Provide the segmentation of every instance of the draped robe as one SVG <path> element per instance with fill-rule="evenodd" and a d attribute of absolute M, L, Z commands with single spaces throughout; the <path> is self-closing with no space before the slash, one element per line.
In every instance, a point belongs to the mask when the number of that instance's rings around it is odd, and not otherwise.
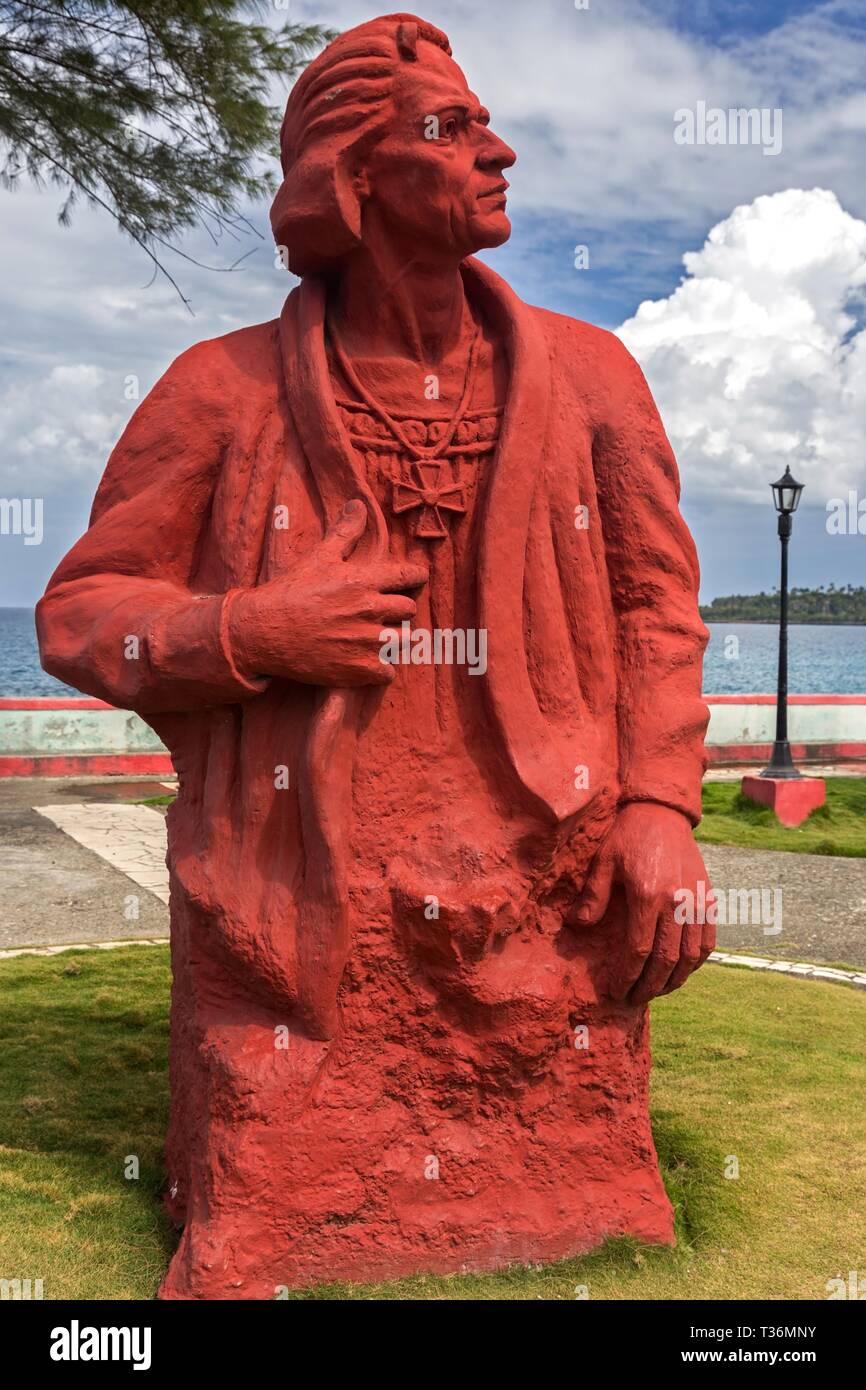
<path fill-rule="evenodd" d="M 180 792 L 169 812 L 173 975 L 169 1205 L 185 1232 L 163 1288 L 163 1297 L 270 1297 L 275 1287 L 330 1277 L 380 1276 L 568 1255 L 616 1232 L 670 1239 L 670 1211 L 661 1188 L 647 1117 L 647 1011 L 608 1000 L 605 968 L 624 936 L 621 895 L 598 927 L 576 927 L 569 918 L 592 858 L 622 804 L 655 801 L 698 821 L 707 713 L 700 694 L 705 630 L 698 617 L 696 553 L 679 512 L 676 464 L 642 373 L 614 335 L 522 303 L 495 273 L 472 258 L 462 266 L 467 297 L 504 343 L 510 375 L 500 438 L 475 504 L 459 596 L 462 615 L 488 638 L 485 676 L 455 672 L 458 723 L 442 756 L 430 759 L 431 730 L 410 717 L 412 669 L 399 669 L 394 687 L 338 691 L 240 672 L 232 654 L 227 618 L 236 593 L 291 570 L 353 497 L 365 501 L 368 528 L 348 564 L 393 550 L 394 529 L 364 474 L 336 407 L 324 347 L 325 285 L 309 276 L 290 295 L 279 320 L 194 346 L 176 361 L 135 413 L 108 463 L 87 533 L 58 567 L 36 614 L 44 665 L 64 681 L 143 716 L 172 751 Z M 584 1025 L 592 1041 L 583 1053 L 574 1041 Z"/>

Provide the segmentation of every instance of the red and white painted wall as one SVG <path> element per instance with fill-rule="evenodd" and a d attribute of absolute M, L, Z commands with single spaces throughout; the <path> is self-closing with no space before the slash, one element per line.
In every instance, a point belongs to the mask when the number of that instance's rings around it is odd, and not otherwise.
<path fill-rule="evenodd" d="M 866 760 L 866 694 L 800 694 L 788 696 L 788 733 L 793 757 L 798 761 L 826 763 Z M 776 696 L 767 694 L 745 695 L 707 695 L 711 718 L 706 742 L 711 764 L 763 763 L 769 759 L 775 735 Z"/>
<path fill-rule="evenodd" d="M 115 708 L 99 700 L 86 698 L 2 698 L 0 702 L 0 776 L 46 776 L 142 774 L 163 775 L 172 773 L 171 759 L 164 746 L 150 728 L 134 713 Z"/>
<path fill-rule="evenodd" d="M 0 776 L 165 775 L 172 772 L 170 757 L 158 738 L 138 716 L 93 699 L 79 698 L 0 699 Z M 866 694 L 846 695 L 794 695 L 789 697 L 789 734 L 795 759 L 829 763 L 866 759 Z M 711 764 L 759 764 L 769 759 L 775 728 L 775 695 L 706 695 L 711 712 L 707 741 Z"/>

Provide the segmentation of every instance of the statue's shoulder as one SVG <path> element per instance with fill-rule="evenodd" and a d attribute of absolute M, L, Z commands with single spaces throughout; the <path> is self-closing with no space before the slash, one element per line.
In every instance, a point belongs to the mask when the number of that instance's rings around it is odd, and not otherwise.
<path fill-rule="evenodd" d="M 239 421 L 263 415 L 278 392 L 278 321 L 273 321 L 194 344 L 175 359 L 134 411 L 113 451 L 96 502 L 94 516 L 122 497 L 134 494 L 148 483 L 154 466 L 173 466 L 180 458 L 190 470 L 209 468 L 238 428 Z"/>
<path fill-rule="evenodd" d="M 173 361 L 158 386 L 187 403 L 214 409 L 221 414 L 229 410 L 235 411 L 239 403 L 250 407 L 261 397 L 273 395 L 277 389 L 279 366 L 279 321 L 275 319 L 194 344 Z"/>
<path fill-rule="evenodd" d="M 533 307 L 531 311 L 545 335 L 554 369 L 579 392 L 584 400 L 603 421 L 612 411 L 619 410 L 625 400 L 647 390 L 641 368 L 620 338 L 613 332 L 554 311 Z"/>
<path fill-rule="evenodd" d="M 603 373 L 620 371 L 623 364 L 634 360 L 622 341 L 611 331 L 561 313 L 534 306 L 527 306 L 531 314 L 535 316 L 546 337 L 551 348 L 556 354 L 563 353 L 584 362 L 590 362 Z"/>

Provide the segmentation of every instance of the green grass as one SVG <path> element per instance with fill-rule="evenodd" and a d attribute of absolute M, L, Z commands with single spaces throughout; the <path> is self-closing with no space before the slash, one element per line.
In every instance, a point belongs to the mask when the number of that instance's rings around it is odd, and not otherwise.
<path fill-rule="evenodd" d="M 703 818 L 696 832 L 696 839 L 708 843 L 826 855 L 866 858 L 866 777 L 826 779 L 827 801 L 810 815 L 801 826 L 791 829 L 781 826 L 773 812 L 743 797 L 737 783 L 705 782 L 703 788 Z"/>
<path fill-rule="evenodd" d="M 162 1147 L 166 1121 L 167 1004 L 170 980 L 167 948 L 132 947 L 107 953 L 68 953 L 52 958 L 17 958 L 0 964 L 0 1277 L 43 1278 L 45 1298 L 144 1298 L 152 1296 L 174 1240 L 161 1211 Z M 138 1156 L 141 1171 L 137 1181 L 123 1177 L 128 1155 Z"/>
<path fill-rule="evenodd" d="M 572 1299 L 584 1283 L 593 1299 L 823 1298 L 827 1279 L 866 1266 L 866 1132 L 862 1099 L 866 1089 L 866 996 L 843 987 L 708 966 L 682 991 L 654 1004 L 653 1122 L 664 1176 L 675 1207 L 679 1245 L 674 1251 L 617 1240 L 590 1256 L 540 1268 L 515 1268 L 488 1276 L 421 1277 L 378 1286 L 330 1286 L 292 1295 L 296 1299 Z M 167 1109 L 166 1078 L 168 955 L 164 946 L 4 961 L 0 974 L 0 1278 L 43 1278 L 45 1297 L 145 1299 L 153 1297 L 174 1239 L 160 1212 L 161 1148 Z M 142 1163 L 138 1182 L 124 1179 L 124 1162 L 133 1153 Z M 729 1154 L 740 1161 L 739 1179 L 723 1176 Z"/>

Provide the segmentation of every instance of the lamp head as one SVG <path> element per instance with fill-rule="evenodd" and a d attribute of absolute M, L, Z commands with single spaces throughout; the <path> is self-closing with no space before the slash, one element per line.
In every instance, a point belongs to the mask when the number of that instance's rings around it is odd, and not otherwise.
<path fill-rule="evenodd" d="M 787 466 L 784 475 L 778 480 L 770 485 L 773 493 L 774 502 L 777 512 L 781 515 L 791 515 L 797 509 L 804 486 L 795 480 Z"/>

